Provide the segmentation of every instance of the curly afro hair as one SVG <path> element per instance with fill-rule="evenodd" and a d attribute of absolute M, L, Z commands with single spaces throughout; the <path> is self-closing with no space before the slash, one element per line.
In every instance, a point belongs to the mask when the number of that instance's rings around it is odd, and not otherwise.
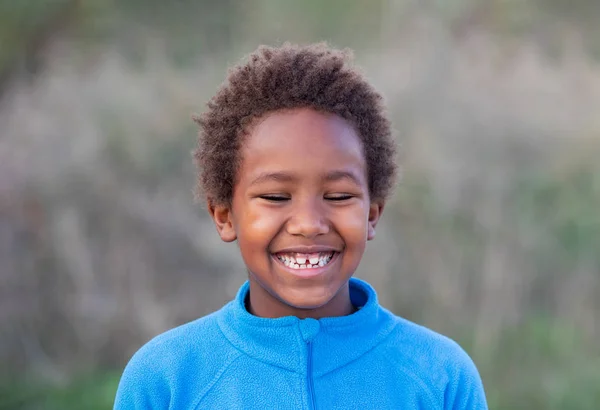
<path fill-rule="evenodd" d="M 209 203 L 213 205 L 231 205 L 243 138 L 255 120 L 270 112 L 288 109 L 309 107 L 321 112 L 333 113 L 343 118 L 353 125 L 362 141 L 367 167 L 370 197 L 372 201 L 385 201 L 391 193 L 396 178 L 396 147 L 381 97 L 358 70 L 351 65 L 352 51 L 332 49 L 324 43 L 301 46 L 287 43 L 279 47 L 261 46 L 248 56 L 247 61 L 231 69 L 226 80 L 208 103 L 208 110 L 194 119 L 200 126 L 198 146 L 194 154 L 199 169 L 198 186 L 198 196 L 203 192 Z"/>

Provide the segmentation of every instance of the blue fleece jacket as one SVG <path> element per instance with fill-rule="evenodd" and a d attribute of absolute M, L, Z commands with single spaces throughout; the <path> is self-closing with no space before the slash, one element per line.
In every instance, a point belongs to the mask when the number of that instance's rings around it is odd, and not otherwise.
<path fill-rule="evenodd" d="M 430 330 L 393 315 L 378 304 L 376 293 L 366 282 L 353 278 L 350 282 L 350 293 L 353 304 L 362 307 L 354 314 L 317 320 L 292 317 L 269 319 L 254 316 L 247 312 L 244 301 L 249 290 L 247 281 L 240 289 L 236 298 L 217 312 L 159 335 L 140 349 L 127 365 L 120 382 L 114 408 L 121 409 L 343 409 L 488 409 L 480 377 L 471 359 L 455 342 Z"/>

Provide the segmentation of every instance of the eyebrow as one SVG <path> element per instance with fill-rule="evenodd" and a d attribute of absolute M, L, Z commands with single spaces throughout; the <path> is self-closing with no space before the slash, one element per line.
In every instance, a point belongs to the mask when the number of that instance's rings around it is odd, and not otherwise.
<path fill-rule="evenodd" d="M 297 181 L 298 178 L 294 175 L 286 172 L 263 172 L 251 181 L 250 186 L 270 181 L 281 182 L 292 182 Z M 361 185 L 359 178 L 353 172 L 342 170 L 338 170 L 327 173 L 323 178 L 323 181 L 332 182 L 345 179 L 357 185 Z"/>
<path fill-rule="evenodd" d="M 338 171 L 333 171 L 327 174 L 324 178 L 324 180 L 329 182 L 341 180 L 346 179 L 351 181 L 349 182 L 352 182 L 357 185 L 361 185 L 359 178 L 352 172 L 348 171 L 340 170 L 336 170 Z"/>
<path fill-rule="evenodd" d="M 250 186 L 255 185 L 269 181 L 284 182 L 288 182 L 295 181 L 297 178 L 291 174 L 284 172 L 263 172 L 250 182 Z"/>

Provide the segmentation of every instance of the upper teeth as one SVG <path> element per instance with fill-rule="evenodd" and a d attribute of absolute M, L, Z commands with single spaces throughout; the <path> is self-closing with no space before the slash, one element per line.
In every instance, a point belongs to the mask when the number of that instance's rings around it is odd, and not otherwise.
<path fill-rule="evenodd" d="M 277 255 L 278 259 L 283 262 L 286 266 L 299 269 L 304 269 L 314 267 L 324 266 L 332 259 L 334 252 L 321 252 L 323 253 L 303 254 L 281 254 Z"/>

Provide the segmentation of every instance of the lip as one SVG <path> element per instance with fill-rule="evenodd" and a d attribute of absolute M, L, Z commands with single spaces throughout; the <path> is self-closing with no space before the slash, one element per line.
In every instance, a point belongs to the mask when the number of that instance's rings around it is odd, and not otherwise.
<path fill-rule="evenodd" d="M 339 258 L 340 252 L 334 251 L 334 255 L 327 265 L 320 267 L 314 268 L 298 269 L 294 269 L 287 266 L 272 253 L 271 257 L 279 267 L 293 275 L 300 278 L 313 278 L 324 274 L 327 270 L 331 268 L 333 264 L 337 262 Z M 322 252 L 328 252 L 332 250 L 330 250 L 319 251 Z M 292 252 L 296 252 L 294 249 Z M 312 252 L 318 252 L 313 250 Z M 291 251 L 284 251 L 289 252 Z"/>
<path fill-rule="evenodd" d="M 340 253 L 340 250 L 333 247 L 328 246 L 316 245 L 310 246 L 300 246 L 290 247 L 278 250 L 275 252 L 273 252 L 273 255 L 280 253 L 299 253 L 304 254 L 326 252 L 333 252 Z"/>

